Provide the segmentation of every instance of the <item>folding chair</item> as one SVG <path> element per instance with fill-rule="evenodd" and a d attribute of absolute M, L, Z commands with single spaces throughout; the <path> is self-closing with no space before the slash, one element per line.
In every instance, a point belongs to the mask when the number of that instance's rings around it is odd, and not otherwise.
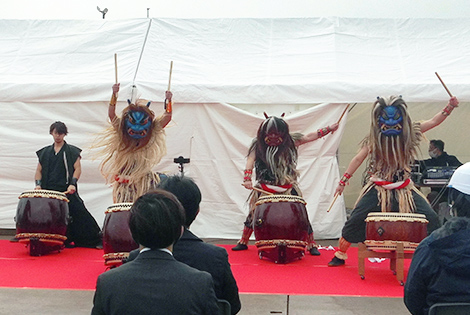
<path fill-rule="evenodd" d="M 470 303 L 464 303 L 456 302 L 454 303 L 437 303 L 432 305 L 429 310 L 429 315 L 465 315 L 470 314 Z"/>
<path fill-rule="evenodd" d="M 217 303 L 219 307 L 219 315 L 231 315 L 231 307 L 230 303 L 227 300 L 219 299 L 218 298 Z"/>

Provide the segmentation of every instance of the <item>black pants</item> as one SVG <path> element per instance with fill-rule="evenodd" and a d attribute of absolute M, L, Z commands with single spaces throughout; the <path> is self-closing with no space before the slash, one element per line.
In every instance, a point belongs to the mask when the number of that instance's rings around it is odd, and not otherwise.
<path fill-rule="evenodd" d="M 77 247 L 94 247 L 101 243 L 101 230 L 96 221 L 86 208 L 83 201 L 77 193 L 67 195 L 68 200 L 70 220 L 67 229 L 67 242 L 74 242 Z"/>
<path fill-rule="evenodd" d="M 345 224 L 342 230 L 342 237 L 351 243 L 356 243 L 365 241 L 366 237 L 366 224 L 365 220 L 370 212 L 381 212 L 377 191 L 374 187 L 364 195 L 353 210 L 350 217 Z M 439 217 L 431 207 L 428 201 L 413 191 L 413 197 L 416 207 L 415 213 L 424 214 L 429 222 L 427 226 L 428 234 L 440 227 Z M 399 212 L 398 203 L 393 197 L 392 200 L 392 212 Z"/>

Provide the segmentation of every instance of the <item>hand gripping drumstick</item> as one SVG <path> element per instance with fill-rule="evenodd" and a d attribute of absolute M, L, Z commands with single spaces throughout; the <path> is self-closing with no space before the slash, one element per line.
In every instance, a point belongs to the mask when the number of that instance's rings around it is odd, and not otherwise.
<path fill-rule="evenodd" d="M 453 97 L 452 93 L 449 90 L 446 86 L 445 84 L 437 72 L 435 72 L 436 75 L 447 92 L 450 97 Z"/>
<path fill-rule="evenodd" d="M 165 100 L 165 106 L 164 106 L 166 113 L 171 113 L 172 111 L 172 102 L 170 100 L 166 99 Z M 173 61 L 171 61 L 170 64 L 169 78 L 168 87 L 167 91 L 170 91 L 171 85 L 171 79 L 172 73 Z"/>
<path fill-rule="evenodd" d="M 117 85 L 118 81 L 118 73 L 117 58 L 117 53 L 114 54 L 115 68 L 115 82 Z"/>
<path fill-rule="evenodd" d="M 269 195 L 273 195 L 275 194 L 266 191 L 262 189 L 256 187 L 252 187 L 252 191 L 253 190 Z M 244 186 L 243 184 L 240 185 Z"/>
<path fill-rule="evenodd" d="M 173 61 L 171 61 L 170 65 L 169 78 L 168 87 L 167 91 L 170 91 L 171 85 L 171 79 L 172 73 Z"/>
<path fill-rule="evenodd" d="M 339 195 L 339 193 L 335 193 L 335 194 L 334 198 L 327 211 L 327 212 L 331 212 L 330 211 Z"/>

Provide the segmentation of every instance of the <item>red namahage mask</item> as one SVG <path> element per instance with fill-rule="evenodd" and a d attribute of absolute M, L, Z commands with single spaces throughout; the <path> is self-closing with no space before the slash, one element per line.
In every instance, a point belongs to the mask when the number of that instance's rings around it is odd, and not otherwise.
<path fill-rule="evenodd" d="M 268 133 L 265 138 L 265 143 L 269 146 L 278 146 L 283 142 L 283 138 L 281 137 L 280 133 L 272 132 L 274 133 Z"/>

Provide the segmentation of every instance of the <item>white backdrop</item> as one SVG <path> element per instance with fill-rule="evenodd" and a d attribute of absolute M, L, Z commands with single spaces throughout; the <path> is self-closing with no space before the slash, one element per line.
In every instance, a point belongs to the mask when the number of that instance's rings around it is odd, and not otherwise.
<path fill-rule="evenodd" d="M 203 197 L 201 212 L 191 229 L 203 237 L 236 238 L 240 235 L 248 209 L 245 204 L 249 192 L 241 186 L 247 148 L 263 119 L 226 104 L 195 104 L 175 104 L 173 121 L 166 129 L 168 154 L 154 170 L 168 174 L 177 174 L 179 170 L 173 159 L 181 155 L 192 161 L 184 167 L 186 175 L 192 177 L 200 187 Z M 82 104 L 78 103 L 42 104 L 38 116 L 37 108 L 20 103 L 4 106 L 15 123 L 9 123 L 9 130 L 1 129 L 5 141 L 1 146 L 8 155 L 2 155 L 2 176 L 0 180 L 1 198 L 1 223 L 4 228 L 14 227 L 14 218 L 19 193 L 33 188 L 34 171 L 37 164 L 36 150 L 53 142 L 47 128 L 52 118 L 67 122 L 69 131 L 66 141 L 82 148 L 82 175 L 79 182 L 79 191 L 88 209 L 101 225 L 104 218 L 104 210 L 112 204 L 112 189 L 105 184 L 99 173 L 99 160 L 94 160 L 94 152 L 90 148 L 96 134 L 106 126 L 107 104 Z M 326 212 L 339 175 L 336 154 L 343 128 L 331 135 L 300 147 L 299 169 L 302 174 L 300 184 L 308 204 L 307 208 L 317 236 L 330 238 L 336 237 L 344 221 L 344 204 L 340 200 L 330 213 Z M 338 104 L 322 104 L 286 118 L 292 130 L 307 133 L 337 121 L 346 106 Z M 21 117 L 39 116 L 32 122 L 25 124 Z M 155 103 L 151 106 L 157 112 L 163 109 L 162 103 Z M 126 105 L 119 103 L 118 111 Z"/>
<path fill-rule="evenodd" d="M 134 83 L 150 98 L 159 100 L 167 88 L 170 60 L 174 61 L 172 88 L 179 93 L 177 101 L 194 103 L 219 102 L 242 104 L 308 104 L 326 102 L 372 102 L 377 95 L 402 94 L 408 102 L 423 101 L 446 101 L 448 97 L 433 72 L 439 73 L 456 96 L 468 100 L 470 92 L 467 87 L 470 82 L 467 70 L 470 66 L 470 35 L 468 31 L 470 19 L 361 19 L 332 17 L 328 18 L 283 19 L 139 19 L 112 21 L 68 21 L 0 20 L 0 77 L 2 101 L 54 102 L 79 101 L 85 102 L 108 101 L 111 86 L 114 81 L 114 53 L 118 53 L 119 79 L 124 89 Z"/>
<path fill-rule="evenodd" d="M 450 89 L 468 109 L 470 95 L 468 70 L 470 66 L 470 19 L 368 19 L 331 17 L 296 19 L 140 19 L 109 21 L 54 20 L 0 20 L 0 182 L 0 228 L 13 228 L 18 194 L 33 187 L 33 177 L 37 161 L 34 151 L 53 142 L 48 133 L 48 126 L 55 120 L 65 121 L 69 128 L 68 142 L 83 147 L 83 174 L 80 180 L 80 192 L 89 209 L 101 224 L 105 208 L 111 203 L 111 189 L 105 186 L 97 170 L 99 161 L 91 161 L 88 148 L 97 132 L 106 127 L 106 112 L 114 77 L 114 53 L 118 54 L 118 76 L 121 83 L 120 110 L 132 84 L 136 84 L 144 97 L 156 101 L 151 107 L 156 111 L 163 106 L 161 101 L 167 88 L 170 60 L 174 61 L 172 83 L 175 105 L 174 122 L 167 128 L 168 154 L 156 170 L 175 174 L 178 170 L 172 159 L 180 155 L 192 158 L 186 174 L 195 178 L 203 192 L 203 210 L 193 228 L 202 237 L 239 238 L 246 210 L 244 203 L 248 192 L 240 186 L 247 148 L 262 118 L 261 107 L 274 116 L 286 111 L 292 131 L 308 132 L 336 121 L 346 103 L 359 102 L 355 113 L 369 105 L 379 95 L 401 94 L 409 104 L 428 104 L 437 110 L 449 99 L 433 72 L 439 72 Z M 345 125 L 335 134 L 300 149 L 301 186 L 307 200 L 310 217 L 318 238 L 337 237 L 344 221 L 344 201 L 340 197 L 331 213 L 325 214 L 338 178 L 338 167 L 335 157 L 336 149 L 352 135 L 361 138 L 368 132 L 368 117 L 341 140 Z M 420 119 L 430 118 L 437 111 L 427 112 L 425 105 Z M 469 144 L 465 135 L 458 140 L 465 148 Z M 257 113 L 252 115 L 231 105 Z M 456 125 L 447 124 L 445 128 L 454 129 Z"/>

